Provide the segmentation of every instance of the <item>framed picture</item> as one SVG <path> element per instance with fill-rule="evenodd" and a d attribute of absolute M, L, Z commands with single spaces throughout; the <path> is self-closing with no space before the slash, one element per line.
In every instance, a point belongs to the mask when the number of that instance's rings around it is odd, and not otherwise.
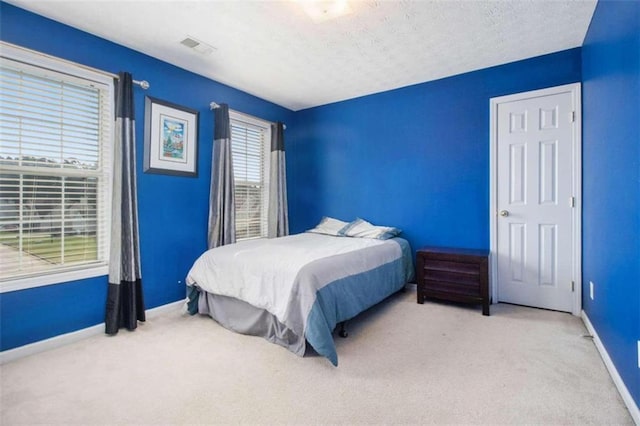
<path fill-rule="evenodd" d="M 145 122 L 144 172 L 195 177 L 197 176 L 197 162 L 198 140 L 197 136 L 198 118 L 198 111 L 147 96 L 145 100 Z"/>

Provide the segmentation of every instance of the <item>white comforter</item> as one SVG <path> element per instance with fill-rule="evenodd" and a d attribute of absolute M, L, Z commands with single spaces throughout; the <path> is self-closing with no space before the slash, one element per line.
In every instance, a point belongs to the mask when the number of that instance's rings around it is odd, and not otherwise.
<path fill-rule="evenodd" d="M 203 290 L 212 293 L 236 298 L 268 311 L 285 324 L 288 324 L 287 312 L 297 276 L 302 268 L 312 262 L 327 257 L 351 252 L 386 243 L 380 240 L 360 238 L 335 237 L 310 233 L 305 233 L 280 238 L 247 240 L 207 251 L 195 262 L 187 277 L 187 285 L 196 285 Z M 333 270 L 329 269 L 322 271 L 322 277 L 318 277 L 317 287 L 340 278 L 367 270 L 368 263 L 372 269 L 381 263 L 391 261 L 398 257 L 400 249 L 396 244 L 390 244 L 390 250 L 384 250 L 380 255 L 387 258 L 364 256 L 359 263 L 350 267 Z M 296 295 L 304 298 L 316 296 L 313 288 L 305 295 Z M 309 300 L 305 305 L 311 306 L 314 300 Z M 304 291 L 296 288 L 297 292 Z"/>

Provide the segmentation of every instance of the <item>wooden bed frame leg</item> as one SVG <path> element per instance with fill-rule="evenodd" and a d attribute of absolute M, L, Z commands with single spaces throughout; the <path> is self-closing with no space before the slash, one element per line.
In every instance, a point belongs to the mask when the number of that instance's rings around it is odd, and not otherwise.
<path fill-rule="evenodd" d="M 339 331 L 338 333 L 340 337 L 344 338 L 348 337 L 348 333 L 346 330 L 346 321 L 345 321 L 338 323 L 339 327 Z"/>

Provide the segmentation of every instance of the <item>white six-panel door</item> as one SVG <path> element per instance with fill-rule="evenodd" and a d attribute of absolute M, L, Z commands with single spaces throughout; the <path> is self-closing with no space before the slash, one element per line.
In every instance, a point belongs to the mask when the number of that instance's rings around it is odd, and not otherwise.
<path fill-rule="evenodd" d="M 579 254 L 579 219 L 577 214 L 579 169 L 579 131 L 578 127 L 579 85 L 565 86 L 492 99 L 492 200 L 492 240 L 494 300 L 525 305 L 575 313 L 579 312 L 580 300 L 577 295 Z"/>

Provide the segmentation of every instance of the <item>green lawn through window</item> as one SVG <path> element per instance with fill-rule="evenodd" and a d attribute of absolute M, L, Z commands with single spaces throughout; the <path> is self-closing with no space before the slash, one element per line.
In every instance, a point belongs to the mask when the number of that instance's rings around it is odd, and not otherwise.
<path fill-rule="evenodd" d="M 32 233 L 23 235 L 22 240 L 22 250 L 27 253 L 53 264 L 62 264 L 62 237 L 46 233 Z M 64 236 L 64 264 L 92 261 L 97 259 L 97 241 L 96 236 L 69 235 Z M 0 243 L 19 250 L 19 233 L 15 231 L 0 231 Z"/>

